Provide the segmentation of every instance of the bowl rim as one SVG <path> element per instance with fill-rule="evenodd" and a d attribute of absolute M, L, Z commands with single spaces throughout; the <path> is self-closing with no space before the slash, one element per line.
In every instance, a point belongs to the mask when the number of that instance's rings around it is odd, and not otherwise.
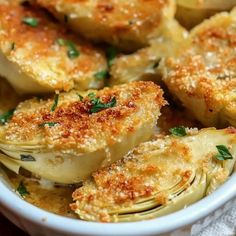
<path fill-rule="evenodd" d="M 234 173 L 226 182 L 210 195 L 193 204 L 190 206 L 176 212 L 154 219 L 145 221 L 122 223 L 100 223 L 83 221 L 78 219 L 72 219 L 54 214 L 41 209 L 21 199 L 14 191 L 9 189 L 9 188 L 1 176 L 0 179 L 0 208 L 3 206 L 12 213 L 23 218 L 24 220 L 55 231 L 76 235 L 101 235 L 105 236 L 126 235 L 134 235 L 138 236 L 145 235 L 155 235 L 163 233 L 167 233 L 191 224 L 205 217 L 223 205 L 236 196 L 236 173 Z"/>

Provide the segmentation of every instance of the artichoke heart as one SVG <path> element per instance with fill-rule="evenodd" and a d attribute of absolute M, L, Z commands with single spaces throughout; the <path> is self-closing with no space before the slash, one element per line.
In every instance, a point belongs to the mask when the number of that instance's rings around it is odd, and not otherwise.
<path fill-rule="evenodd" d="M 198 120 L 202 122 L 205 126 L 226 127 L 230 125 L 236 126 L 236 45 L 235 41 L 236 35 L 236 9 L 229 13 L 224 12 L 216 15 L 200 24 L 191 31 L 189 37 L 186 41 L 186 45 L 182 52 L 175 56 L 169 57 L 165 59 L 160 67 L 164 82 L 167 86 L 171 94 L 182 102 L 182 104 L 190 110 Z"/>
<path fill-rule="evenodd" d="M 48 0 L 36 0 L 38 4 L 47 9 L 57 18 L 71 28 L 73 31 L 78 33 L 88 39 L 98 42 L 106 42 L 114 45 L 122 50 L 130 52 L 149 44 L 149 40 L 153 38 L 154 35 L 162 33 L 160 31 L 162 23 L 169 19 L 173 18 L 175 11 L 175 0 L 170 0 L 166 1 L 160 0 L 121 0 L 117 1 L 113 0 L 106 1 L 102 0 L 89 0 L 85 1 L 77 0 L 69 0 L 65 1 L 57 0 L 52 1 Z"/>
<path fill-rule="evenodd" d="M 63 27 L 51 19 L 42 9 L 24 4 L 20 4 L 18 0 L 2 0 L 0 3 L 0 75 L 5 77 L 8 80 L 18 93 L 24 94 L 28 93 L 33 94 L 54 92 L 55 90 L 68 91 L 74 88 L 81 90 L 92 89 L 98 89 L 104 87 L 104 80 L 98 80 L 95 75 L 101 71 L 107 70 L 107 62 L 103 52 L 90 44 L 70 33 Z"/>
<path fill-rule="evenodd" d="M 207 194 L 215 190 L 217 186 L 224 182 L 231 173 L 236 159 L 236 129 L 230 128 L 219 130 L 213 128 L 209 128 L 198 131 L 197 129 L 187 129 L 187 135 L 183 137 L 178 137 L 173 135 L 167 136 L 159 136 L 155 140 L 140 144 L 140 145 L 122 159 L 113 164 L 94 173 L 90 179 L 86 181 L 82 187 L 77 189 L 73 194 L 74 203 L 70 207 L 76 212 L 81 219 L 92 221 L 113 222 L 126 222 L 144 220 L 153 218 L 170 213 L 183 208 L 197 201 L 202 198 Z M 225 159 L 220 160 L 219 151 L 222 155 L 225 150 Z"/>
<path fill-rule="evenodd" d="M 62 93 L 54 97 L 47 100 L 36 98 L 23 102 L 17 107 L 11 119 L 0 127 L 0 150 L 9 158 L 17 163 L 22 167 L 46 179 L 61 183 L 76 183 L 82 181 L 89 176 L 92 172 L 121 158 L 131 149 L 140 143 L 149 140 L 154 133 L 157 119 L 160 114 L 160 108 L 166 103 L 163 97 L 163 92 L 158 86 L 151 82 L 134 82 L 129 84 L 107 88 L 99 91 L 91 90 L 86 92 L 76 91 L 75 90 L 68 93 Z"/>
<path fill-rule="evenodd" d="M 158 81 L 160 80 L 160 76 L 157 69 L 162 58 L 168 57 L 176 54 L 178 50 L 181 50 L 181 45 L 185 40 L 188 34 L 187 31 L 175 20 L 173 19 L 166 22 L 163 25 L 161 29 L 162 34 L 156 37 L 150 43 L 150 47 L 143 48 L 137 51 L 132 54 L 126 55 L 121 55 L 115 58 L 111 67 L 111 81 L 110 79 L 112 85 L 125 83 L 133 81 L 142 80 L 149 80 Z"/>

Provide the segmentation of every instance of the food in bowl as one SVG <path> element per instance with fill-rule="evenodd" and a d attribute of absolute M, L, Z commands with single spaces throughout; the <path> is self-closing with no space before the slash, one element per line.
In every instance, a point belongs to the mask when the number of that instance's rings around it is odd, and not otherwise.
<path fill-rule="evenodd" d="M 26 5 L 26 6 L 19 5 L 19 1 L 2 1 L 0 4 L 0 62 L 0 75 L 5 77 L 8 80 L 18 93 L 25 94 L 36 94 L 52 92 L 59 90 L 63 90 L 67 91 L 73 88 L 80 88 L 80 90 L 93 89 L 98 89 L 103 87 L 103 80 L 96 79 L 96 74 L 107 69 L 107 65 L 104 53 L 89 43 L 73 35 L 56 23 L 41 9 Z"/>
<path fill-rule="evenodd" d="M 133 0 L 127 1 L 123 0 L 115 1 L 107 1 L 105 2 L 101 0 L 85 1 L 66 1 L 56 0 L 52 1 L 46 0 L 37 0 L 38 4 L 46 8 L 56 16 L 60 20 L 68 26 L 74 31 L 95 42 L 105 42 L 112 44 L 121 49 L 129 52 L 148 45 L 150 41 L 160 33 L 163 24 L 165 24 L 167 20 L 173 18 L 175 10 L 175 2 L 172 0 Z"/>
<path fill-rule="evenodd" d="M 157 69 L 162 58 L 164 58 L 176 54 L 178 50 L 181 50 L 180 44 L 184 44 L 185 40 L 188 35 L 187 30 L 182 27 L 175 19 L 171 19 L 173 20 L 168 20 L 162 28 L 161 35 L 157 36 L 151 41 L 149 46 L 141 49 L 131 54 L 125 55 L 118 55 L 113 61 L 110 71 L 111 76 L 110 81 L 110 85 L 115 85 L 140 80 L 152 80 L 156 82 L 160 82 L 161 78 L 158 73 Z"/>
<path fill-rule="evenodd" d="M 91 54 L 87 51 L 92 62 L 97 63 L 102 57 L 102 62 L 95 71 L 88 69 L 83 55 L 75 51 L 81 46 L 76 44 L 73 51 L 66 37 L 72 37 L 76 43 L 78 38 L 72 33 L 65 34 L 57 40 L 60 57 L 65 68 L 64 81 L 71 81 L 67 69 L 76 66 L 76 77 L 81 75 L 86 82 L 90 82 L 83 73 L 84 68 L 92 77 L 92 81 L 98 84 L 97 90 L 90 90 L 90 85 L 84 87 L 78 84 L 70 87 L 53 87 L 49 90 L 40 90 L 42 86 L 31 87 L 31 83 L 26 83 L 16 76 L 22 72 L 18 67 L 14 81 L 11 80 L 8 73 L 4 74 L 20 94 L 27 93 L 33 94 L 20 98 L 21 102 L 12 110 L 0 112 L 0 161 L 17 194 L 34 205 L 60 215 L 91 221 L 112 222 L 126 222 L 152 219 L 183 208 L 199 200 L 213 191 L 226 180 L 232 172 L 236 157 L 236 138 L 234 109 L 235 105 L 234 46 L 233 33 L 235 13 L 221 13 L 198 26 L 189 33 L 181 27 L 171 14 L 164 17 L 165 8 L 173 11 L 173 1 L 159 1 L 165 5 L 152 13 L 160 18 L 156 28 L 146 28 L 156 32 L 149 42 L 149 33 L 143 35 L 145 43 L 131 43 L 123 40 L 124 34 L 115 34 L 110 37 L 112 31 L 108 26 L 109 37 L 104 38 L 104 32 L 89 28 L 90 24 L 85 25 L 88 33 L 92 31 L 94 36 L 90 38 L 83 32 L 78 30 L 80 34 L 88 38 L 82 42 L 92 48 Z M 27 20 L 20 14 L 13 19 L 19 23 L 17 29 L 35 33 L 30 44 L 35 45 L 34 37 L 42 36 L 36 43 L 45 43 L 49 37 L 41 31 L 40 23 L 45 22 L 37 14 L 46 14 L 47 23 L 44 29 L 49 29 L 52 23 L 56 39 L 68 27 L 76 32 L 75 23 L 82 17 L 77 13 L 73 15 L 71 8 L 65 12 L 46 1 L 33 1 L 25 2 L 1 0 L 0 7 L 12 6 L 12 10 L 2 12 L 7 15 L 11 12 L 33 12 Z M 221 69 L 210 72 L 204 66 L 213 53 L 215 61 L 221 62 L 231 57 L 226 77 L 222 77 Z M 137 32 L 150 20 L 149 15 L 143 15 L 139 4 L 144 1 L 133 1 L 131 5 L 144 19 L 133 24 L 138 27 Z M 205 81 L 208 86 L 195 93 L 187 90 L 198 83 L 202 76 L 206 76 Z M 195 57 L 203 59 L 203 66 L 195 70 L 186 70 Z M 69 8 L 75 4 L 80 10 L 86 5 L 80 1 L 66 2 L 54 1 Z M 127 62 L 125 66 L 121 66 L 116 80 L 113 71 L 120 58 Z M 218 29 L 222 34 L 201 34 L 203 28 L 210 32 L 209 25 Z M 42 6 L 53 12 L 56 17 L 64 19 L 64 24 L 58 23 Z M 121 51 L 103 44 L 94 46 L 93 40 L 116 45 Z M 48 63 L 48 72 L 53 73 L 55 61 L 47 57 Z M 207 40 L 216 44 L 215 52 L 204 44 Z M 172 79 L 180 66 L 184 68 L 178 79 Z M 87 11 L 92 12 L 101 5 L 98 0 Z M 33 65 L 32 60 L 26 61 L 23 56 L 21 64 L 30 62 L 31 69 L 37 65 L 37 59 Z M 12 56 L 18 51 L 17 41 L 12 44 Z M 192 102 L 196 93 L 204 102 Z M 148 6 L 144 10 L 150 13 L 152 2 L 145 1 Z M 86 20 L 90 18 L 94 25 L 102 23 L 87 15 Z M 125 54 L 143 46 L 148 46 L 130 55 Z M 132 34 L 133 26 L 132 22 L 131 34 L 127 34 L 128 39 L 136 41 Z M 217 67 L 217 62 L 209 60 L 210 67 Z M 102 16 L 107 17 L 107 11 L 98 11 Z M 220 89 L 217 95 L 208 91 Z M 152 80 L 159 84 L 149 81 L 133 81 L 136 80 Z M 212 104 L 215 96 L 219 102 Z M 11 15 L 2 20 L 8 22 Z M 170 60 L 176 63 L 170 68 Z M 217 81 L 217 88 L 214 87 L 213 81 Z M 203 36 L 204 41 L 199 39 L 199 34 Z M 111 20 L 117 14 L 110 14 Z M 225 39 L 218 39 L 223 33 Z M 11 41 L 4 38 L 2 43 Z M 38 74 L 37 81 L 43 78 Z M 48 82 L 54 82 L 53 76 Z M 26 50 L 30 55 L 35 53 Z M 151 76 L 145 76 L 151 71 Z M 186 106 L 185 101 L 191 101 Z M 193 66 L 198 64 L 196 59 Z M 221 127 L 225 129 L 215 129 Z"/>
<path fill-rule="evenodd" d="M 149 139 L 154 134 L 156 121 L 160 113 L 160 109 L 166 103 L 162 95 L 162 90 L 152 82 L 145 82 L 141 81 L 105 89 L 99 91 L 91 90 L 84 92 L 74 90 L 68 93 L 62 93 L 46 100 L 35 98 L 19 104 L 10 120 L 0 127 L 0 150 L 6 154 L 6 159 L 10 159 L 20 166 L 46 179 L 60 183 L 72 184 L 82 181 L 91 175 L 92 172 L 121 158 L 130 150 L 138 144 Z M 152 100 L 152 104 L 148 103 Z"/>
<path fill-rule="evenodd" d="M 236 46 L 235 42 L 236 30 L 236 9 L 229 13 L 220 13 L 208 20 L 206 20 L 192 30 L 187 40 L 182 52 L 174 56 L 169 57 L 163 60 L 162 73 L 164 82 L 167 86 L 171 94 L 178 98 L 184 106 L 188 107 L 199 121 L 206 126 L 217 126 L 236 125 L 236 51 L 235 53 Z"/>
<path fill-rule="evenodd" d="M 75 203 L 71 205 L 73 210 L 78 214 L 81 219 L 93 221 L 112 222 L 126 222 L 151 219 L 180 209 L 204 197 L 204 195 L 210 193 L 215 190 L 220 183 L 224 182 L 232 171 L 236 158 L 236 129 L 230 128 L 223 130 L 208 129 L 194 130 L 179 129 L 173 128 L 171 136 L 159 137 L 152 141 L 141 144 L 120 161 L 93 174 L 91 179 L 85 182 L 82 187 L 77 189 L 73 194 L 73 198 Z"/>

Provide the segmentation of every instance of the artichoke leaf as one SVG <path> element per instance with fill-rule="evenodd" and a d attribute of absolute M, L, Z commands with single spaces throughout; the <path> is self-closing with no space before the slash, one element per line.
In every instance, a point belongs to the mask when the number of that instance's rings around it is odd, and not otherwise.
<path fill-rule="evenodd" d="M 194 181 L 196 173 L 192 172 L 188 179 L 188 180 L 181 178 L 180 179 L 176 184 L 168 189 L 163 190 L 160 192 L 154 193 L 150 198 L 146 198 L 141 200 L 138 200 L 135 204 L 130 207 L 126 207 L 118 209 L 118 211 L 109 211 L 109 214 L 118 214 L 119 216 L 123 214 L 131 213 L 131 214 L 135 213 L 135 214 L 140 212 L 149 210 L 150 209 L 161 209 L 163 208 L 165 204 L 159 205 L 161 204 L 157 201 L 158 197 L 164 195 L 164 194 L 168 196 L 168 201 L 174 201 L 174 199 L 191 186 Z"/>
<path fill-rule="evenodd" d="M 166 204 L 160 205 L 156 207 L 150 207 L 149 210 L 143 212 L 137 213 L 139 212 L 133 212 L 133 214 L 115 215 L 111 217 L 116 221 L 122 222 L 137 221 L 156 218 L 179 210 L 184 208 L 199 200 L 204 197 L 206 189 L 207 183 L 206 178 L 206 174 L 199 170 L 196 174 L 195 178 L 190 186 L 184 191 L 169 200 Z"/>

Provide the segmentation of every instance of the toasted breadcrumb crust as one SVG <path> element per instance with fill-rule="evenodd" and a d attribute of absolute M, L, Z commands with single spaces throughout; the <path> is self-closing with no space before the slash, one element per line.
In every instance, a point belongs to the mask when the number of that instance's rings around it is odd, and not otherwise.
<path fill-rule="evenodd" d="M 55 0 L 51 1 L 47 0 L 36 0 L 40 5 L 46 8 L 75 31 L 90 39 L 97 41 L 104 41 L 113 44 L 122 49 L 130 51 L 130 50 L 134 50 L 148 44 L 150 39 L 157 34 L 159 26 L 167 19 L 173 18 L 175 10 L 175 5 L 173 0 L 134 0 L 130 1 L 122 0 L 121 1 L 113 0 L 106 1 L 102 0 L 68 0 L 70 1 Z"/>
<path fill-rule="evenodd" d="M 188 131 L 188 136 L 183 138 L 178 138 L 171 136 L 160 136 L 155 140 L 141 144 L 123 159 L 111 165 L 94 173 L 91 180 L 86 181 L 83 187 L 77 189 L 72 196 L 75 202 L 70 206 L 82 219 L 105 222 L 118 221 L 119 215 L 130 213 L 132 208 L 134 209 L 132 213 L 133 216 L 137 213 L 138 205 L 145 202 L 153 202 L 157 205 L 166 205 L 170 198 L 178 197 L 173 192 L 171 196 L 168 196 L 169 192 L 172 187 L 177 186 L 180 190 L 183 186 L 183 191 L 190 187 L 195 177 L 193 178 L 197 169 L 201 169 L 210 176 L 216 164 L 215 156 L 217 151 L 214 145 L 220 142 L 224 143 L 231 150 L 235 150 L 236 138 L 236 129 L 230 128 L 219 131 L 211 128 L 200 131 Z M 215 179 L 221 183 L 224 182 L 229 174 L 229 170 L 221 168 L 215 172 Z M 198 154 L 196 147 L 202 144 L 201 142 L 206 142 L 203 146 L 208 145 L 207 151 L 203 150 Z M 148 206 L 143 211 L 148 210 Z M 132 216 L 130 216 L 130 220 L 132 220 Z"/>
<path fill-rule="evenodd" d="M 43 89 L 38 92 L 46 92 L 58 90 L 69 90 L 73 88 L 85 89 L 102 87 L 104 81 L 97 81 L 94 75 L 98 72 L 106 69 L 107 65 L 105 57 L 102 52 L 91 45 L 79 39 L 67 31 L 65 28 L 58 24 L 44 12 L 41 9 L 30 6 L 23 6 L 18 4 L 17 1 L 8 1 L 4 2 L 0 2 L 0 52 L 11 62 L 20 67 L 20 73 L 28 76 Z M 59 39 L 67 40 L 72 42 L 80 54 L 77 58 L 69 58 L 67 54 L 68 50 L 67 45 L 63 46 L 58 44 Z M 24 23 L 23 20 L 25 17 L 32 18 L 38 21 L 38 25 L 34 27 Z M 11 75 L 10 71 L 6 76 Z M 24 85 L 27 89 L 27 84 Z"/>
<path fill-rule="evenodd" d="M 156 120 L 160 114 L 160 108 L 166 103 L 163 97 L 163 92 L 158 86 L 151 82 L 137 82 L 111 88 L 106 88 L 99 91 L 86 91 L 88 92 L 72 91 L 69 93 L 63 93 L 59 95 L 59 101 L 55 111 L 50 111 L 55 102 L 53 98 L 45 100 L 35 98 L 21 103 L 17 108 L 11 120 L 5 126 L 1 127 L 0 136 L 1 140 L 10 144 L 17 143 L 35 143 L 59 150 L 73 149 L 75 153 L 82 153 L 88 151 L 98 150 L 119 141 L 123 137 L 136 131 L 144 122 L 152 122 Z M 87 95 L 92 92 L 104 103 L 107 104 L 114 98 L 116 99 L 116 106 L 98 112 L 90 114 L 90 110 L 92 105 L 91 100 Z M 49 122 L 56 123 L 52 127 L 48 125 L 41 125 Z M 81 102 L 78 94 L 85 96 Z"/>
<path fill-rule="evenodd" d="M 165 60 L 162 70 L 164 78 L 163 79 L 169 89 L 176 97 L 180 99 L 185 106 L 192 110 L 196 117 L 205 125 L 217 126 L 230 124 L 235 126 L 236 102 L 236 17 L 231 13 L 221 13 L 205 21 L 190 32 L 189 41 L 186 41 L 186 46 L 181 54 L 176 57 L 171 57 Z"/>

